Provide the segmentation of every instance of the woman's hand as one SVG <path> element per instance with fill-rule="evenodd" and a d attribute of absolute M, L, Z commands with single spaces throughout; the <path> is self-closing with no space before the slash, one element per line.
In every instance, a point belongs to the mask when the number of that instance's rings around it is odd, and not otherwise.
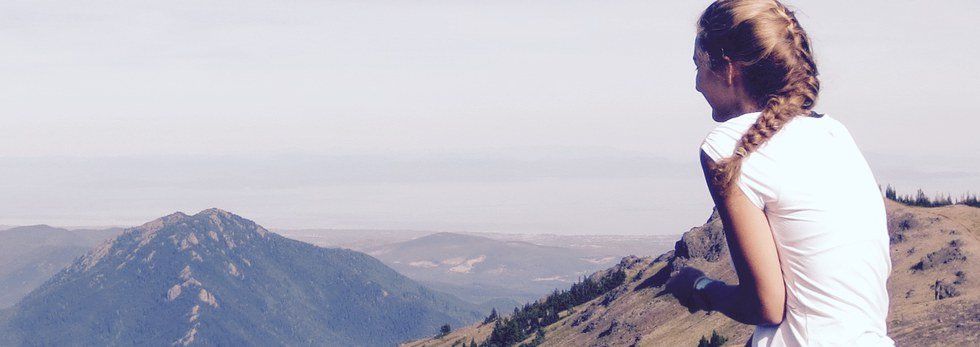
<path fill-rule="evenodd" d="M 674 276 L 669 279 L 665 285 L 665 290 L 676 298 L 682 306 L 688 308 L 689 312 L 693 313 L 698 311 L 707 309 L 707 303 L 702 296 L 695 293 L 694 286 L 694 282 L 705 273 L 692 267 L 684 267 Z"/>

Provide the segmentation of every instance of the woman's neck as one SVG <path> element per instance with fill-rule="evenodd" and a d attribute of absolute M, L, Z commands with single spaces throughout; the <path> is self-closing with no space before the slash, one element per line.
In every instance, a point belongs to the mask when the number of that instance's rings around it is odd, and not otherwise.
<path fill-rule="evenodd" d="M 728 111 L 723 113 L 725 115 L 719 118 L 715 120 L 719 122 L 724 122 L 730 119 L 743 115 L 751 113 L 758 112 L 762 110 L 759 106 L 752 103 L 742 103 L 734 108 Z"/>

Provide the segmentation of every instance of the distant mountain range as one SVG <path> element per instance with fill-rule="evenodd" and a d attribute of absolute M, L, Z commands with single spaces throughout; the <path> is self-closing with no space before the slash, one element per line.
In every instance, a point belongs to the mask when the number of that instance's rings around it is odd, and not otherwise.
<path fill-rule="evenodd" d="M 666 249 L 672 243 L 669 236 L 647 235 L 537 235 L 494 233 L 438 233 L 414 230 L 311 230 L 278 231 L 285 236 L 322 246 L 341 247 L 375 253 L 389 266 L 430 288 L 460 297 L 485 313 L 492 308 L 504 312 L 559 288 L 583 275 L 608 266 L 626 254 L 648 254 Z M 109 228 L 102 230 L 71 230 L 42 225 L 0 229 L 0 309 L 12 306 L 47 280 L 102 241 L 122 233 L 124 228 Z M 460 262 L 471 261 L 473 265 L 465 272 Z"/>
<path fill-rule="evenodd" d="M 0 309 L 12 306 L 45 281 L 97 244 L 122 232 L 121 227 L 101 230 L 71 230 L 43 225 L 35 225 L 0 229 Z"/>
<path fill-rule="evenodd" d="M 501 241 L 479 236 L 444 232 L 367 250 L 367 253 L 381 260 L 401 273 L 435 288 L 451 293 L 465 300 L 481 303 L 489 312 L 490 306 L 505 311 L 534 299 L 557 288 L 563 288 L 580 277 L 614 264 L 619 259 L 614 257 L 595 259 L 586 257 L 582 252 L 565 248 L 542 246 L 520 241 Z"/>
<path fill-rule="evenodd" d="M 509 242 L 519 241 L 537 245 L 564 248 L 583 256 L 598 259 L 609 257 L 617 259 L 627 255 L 647 256 L 660 254 L 672 246 L 679 234 L 644 234 L 640 235 L 596 234 L 557 234 L 480 232 L 458 231 L 450 233 L 480 237 Z M 390 245 L 407 241 L 440 232 L 433 231 L 415 230 L 337 229 L 274 229 L 273 232 L 294 239 L 325 247 L 337 247 L 366 252 Z"/>
<path fill-rule="evenodd" d="M 538 329 L 531 324 L 523 333 L 526 339 L 517 342 L 548 346 L 692 346 L 715 331 L 736 345 L 743 345 L 754 327 L 741 324 L 718 313 L 690 313 L 670 295 L 664 295 L 664 283 L 682 268 L 690 266 L 703 270 L 711 276 L 732 283 L 737 282 L 720 220 L 713 214 L 706 223 L 683 234 L 672 250 L 657 257 L 627 257 L 611 268 L 594 274 L 591 278 L 604 278 L 621 270 L 626 274 L 624 282 L 593 299 L 544 318 L 555 321 Z M 906 206 L 889 200 L 887 204 L 893 270 L 888 282 L 890 305 L 887 333 L 901 346 L 944 345 L 975 345 L 980 339 L 980 290 L 975 278 L 980 271 L 980 209 L 963 205 L 930 208 Z M 491 322 L 462 327 L 445 336 L 406 343 L 410 347 L 455 345 L 486 342 L 498 324 L 505 328 L 520 325 L 507 323 L 507 317 Z M 554 302 L 543 298 L 538 303 Z"/>
<path fill-rule="evenodd" d="M 341 229 L 273 229 L 272 231 L 285 237 L 324 247 L 345 248 L 362 252 L 382 246 L 409 240 L 434 233 L 433 231 L 411 230 Z"/>
<path fill-rule="evenodd" d="M 312 230 L 280 230 L 276 232 L 288 237 L 326 247 L 343 247 L 365 252 L 378 258 L 401 273 L 432 288 L 449 293 L 483 307 L 488 311 L 492 308 L 507 311 L 571 283 L 583 276 L 616 263 L 621 258 L 628 255 L 647 255 L 658 254 L 672 247 L 677 235 L 551 235 L 461 232 L 429 232 L 410 230 Z"/>
<path fill-rule="evenodd" d="M 383 346 L 436 333 L 442 324 L 457 326 L 473 322 L 484 313 L 470 304 L 448 294 L 434 291 L 400 274 L 364 253 L 341 249 L 328 249 L 281 237 L 244 218 L 212 208 L 191 216 L 179 212 L 127 230 L 71 263 L 9 310 L 0 311 L 0 345 L 292 345 Z"/>
<path fill-rule="evenodd" d="M 605 262 L 611 264 L 628 255 L 643 256 L 656 256 L 672 248 L 679 234 L 659 234 L 625 235 L 605 234 L 595 235 L 532 234 L 479 233 L 472 233 L 475 235 L 503 241 L 519 241 L 544 246 L 557 247 L 569 249 L 586 257 L 597 260 L 606 259 Z"/>

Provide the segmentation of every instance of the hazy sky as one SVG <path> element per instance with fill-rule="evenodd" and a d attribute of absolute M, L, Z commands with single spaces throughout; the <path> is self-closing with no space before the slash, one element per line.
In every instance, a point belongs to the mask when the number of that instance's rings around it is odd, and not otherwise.
<path fill-rule="evenodd" d="M 678 233 L 703 220 L 710 206 L 697 164 L 697 145 L 712 125 L 707 104 L 693 88 L 694 68 L 691 59 L 694 21 L 708 1 L 344 1 L 238 1 L 3 1 L 0 10 L 0 194 L 0 224 L 48 223 L 65 225 L 134 224 L 177 210 L 188 212 L 214 206 L 237 212 L 269 227 L 346 227 L 573 233 Z M 980 1 L 791 1 L 813 41 L 824 84 L 818 109 L 844 122 L 867 155 L 880 181 L 937 191 L 980 191 L 978 147 L 980 72 L 974 27 L 980 19 Z"/>

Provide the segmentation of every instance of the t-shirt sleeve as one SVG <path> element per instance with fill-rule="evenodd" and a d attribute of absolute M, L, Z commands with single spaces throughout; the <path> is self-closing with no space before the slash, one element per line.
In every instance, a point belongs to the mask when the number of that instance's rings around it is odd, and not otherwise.
<path fill-rule="evenodd" d="M 700 149 L 714 161 L 717 162 L 732 155 L 736 143 L 741 134 L 736 131 L 719 126 L 706 136 L 701 144 Z M 736 184 L 751 203 L 761 210 L 765 208 L 765 201 L 762 195 L 753 185 L 758 185 L 756 181 L 747 175 L 745 171 L 751 171 L 746 167 L 748 160 L 743 163 L 742 171 Z"/>

